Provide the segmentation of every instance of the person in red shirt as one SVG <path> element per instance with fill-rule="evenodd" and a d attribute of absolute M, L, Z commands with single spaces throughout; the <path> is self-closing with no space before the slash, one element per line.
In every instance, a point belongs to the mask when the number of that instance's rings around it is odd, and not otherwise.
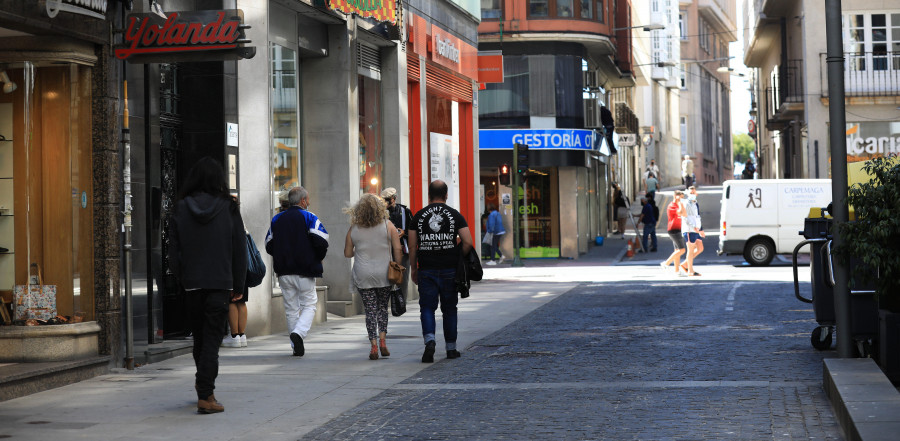
<path fill-rule="evenodd" d="M 677 214 L 681 199 L 685 196 L 682 191 L 676 190 L 674 193 L 674 200 L 667 206 L 666 211 L 668 221 L 667 228 L 668 234 L 674 245 L 674 250 L 667 260 L 660 263 L 660 266 L 665 272 L 670 264 L 674 263 L 674 270 L 677 275 L 686 275 L 680 266 L 680 257 L 685 253 L 686 245 L 681 230 L 681 217 Z"/>

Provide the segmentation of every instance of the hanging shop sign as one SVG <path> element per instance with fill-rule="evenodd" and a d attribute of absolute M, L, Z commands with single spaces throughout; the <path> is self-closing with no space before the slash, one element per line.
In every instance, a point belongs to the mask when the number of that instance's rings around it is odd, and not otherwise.
<path fill-rule="evenodd" d="M 103 20 L 106 20 L 107 0 L 44 0 L 47 16 L 54 19 L 61 11 L 90 17 Z"/>
<path fill-rule="evenodd" d="M 396 4 L 396 0 L 330 0 L 330 5 L 331 9 L 340 11 L 349 14 L 354 13 L 362 17 L 371 18 L 381 22 L 389 22 L 393 24 L 397 24 Z"/>
<path fill-rule="evenodd" d="M 255 47 L 244 46 L 251 41 L 247 40 L 244 31 L 251 26 L 243 24 L 243 10 L 227 10 L 168 12 L 165 18 L 155 14 L 132 14 L 128 16 L 122 45 L 115 47 L 115 57 L 137 63 L 190 61 L 210 61 L 231 60 L 254 57 L 256 51 Z"/>
<path fill-rule="evenodd" d="M 502 51 L 482 51 L 478 53 L 478 82 L 483 84 L 486 83 L 504 83 L 503 58 Z"/>
<path fill-rule="evenodd" d="M 529 149 L 556 150 L 594 150 L 594 143 L 595 131 L 583 129 L 485 129 L 479 131 L 479 150 L 511 150 L 516 143 L 529 145 Z"/>

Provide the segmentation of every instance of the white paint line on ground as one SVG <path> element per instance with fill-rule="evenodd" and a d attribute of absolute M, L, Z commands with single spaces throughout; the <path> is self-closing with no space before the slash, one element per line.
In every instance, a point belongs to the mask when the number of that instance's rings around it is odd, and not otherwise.
<path fill-rule="evenodd" d="M 738 282 L 734 284 L 727 297 L 725 311 L 730 311 L 728 312 L 734 311 L 734 307 L 735 293 L 738 288 L 744 283 Z"/>

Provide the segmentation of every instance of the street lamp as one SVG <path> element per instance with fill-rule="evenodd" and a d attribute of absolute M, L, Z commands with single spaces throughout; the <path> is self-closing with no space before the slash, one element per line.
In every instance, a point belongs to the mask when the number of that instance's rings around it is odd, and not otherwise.
<path fill-rule="evenodd" d="M 656 23 L 656 24 L 641 25 L 635 26 L 618 28 L 614 28 L 613 31 L 617 31 L 631 29 L 635 29 L 640 28 L 645 31 L 660 30 L 665 29 L 665 25 Z"/>
<path fill-rule="evenodd" d="M 735 69 L 729 67 L 723 66 L 718 68 L 717 67 L 717 72 L 720 73 L 729 73 L 727 74 L 734 76 L 743 77 L 746 75 L 743 73 L 735 73 Z"/>
<path fill-rule="evenodd" d="M 663 61 L 665 62 L 661 62 L 649 63 L 633 65 L 634 67 L 643 66 L 654 66 L 662 68 L 669 67 L 674 67 L 678 64 L 673 61 Z"/>

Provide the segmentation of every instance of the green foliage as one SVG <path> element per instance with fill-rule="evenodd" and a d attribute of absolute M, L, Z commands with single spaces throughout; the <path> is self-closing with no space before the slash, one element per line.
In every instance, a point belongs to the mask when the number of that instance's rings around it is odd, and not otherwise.
<path fill-rule="evenodd" d="M 755 150 L 755 144 L 752 138 L 746 133 L 732 134 L 734 161 L 745 162 L 749 158 L 751 153 Z"/>
<path fill-rule="evenodd" d="M 853 267 L 852 282 L 874 282 L 877 294 L 900 297 L 900 160 L 896 158 L 876 158 L 866 162 L 863 169 L 872 179 L 868 182 L 854 184 L 849 190 L 847 203 L 855 209 L 856 220 L 842 225 L 840 231 L 843 245 L 834 251 L 845 262 L 856 258 L 864 264 Z"/>

